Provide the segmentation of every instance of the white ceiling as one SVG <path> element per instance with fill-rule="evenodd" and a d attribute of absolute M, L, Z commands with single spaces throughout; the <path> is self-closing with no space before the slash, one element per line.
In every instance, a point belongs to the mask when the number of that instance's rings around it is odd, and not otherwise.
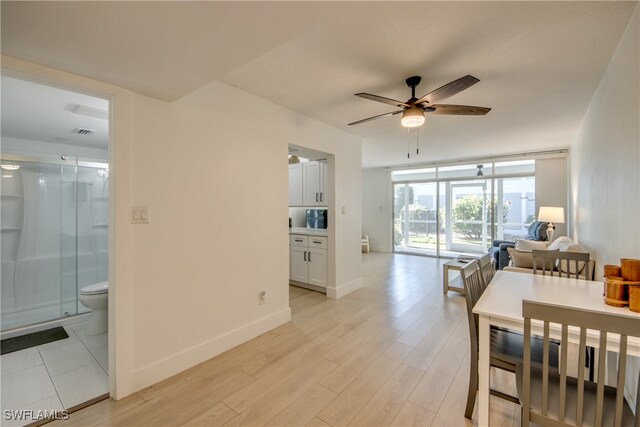
<path fill-rule="evenodd" d="M 3 75 L 0 79 L 1 95 L 1 110 L 0 133 L 3 137 L 8 137 L 104 149 L 108 148 L 108 120 L 73 113 L 74 108 L 79 105 L 109 112 L 109 104 L 107 100 L 74 92 L 14 78 Z M 82 135 L 73 132 L 77 127 L 97 131 L 90 135 Z"/>
<path fill-rule="evenodd" d="M 616 47 L 637 2 L 259 2 L 2 2 L 2 53 L 102 80 L 162 99 L 174 100 L 216 78 L 320 121 L 363 137 L 363 166 L 383 166 L 555 148 L 568 146 Z M 410 98 L 404 79 L 415 74 L 423 76 L 418 96 L 468 73 L 480 79 L 478 84 L 444 102 L 492 107 L 492 111 L 485 117 L 429 116 L 419 135 L 421 154 L 407 159 L 408 136 L 396 116 L 348 128 L 346 123 L 395 109 L 353 96 L 357 92 L 368 92 L 402 100 Z"/>

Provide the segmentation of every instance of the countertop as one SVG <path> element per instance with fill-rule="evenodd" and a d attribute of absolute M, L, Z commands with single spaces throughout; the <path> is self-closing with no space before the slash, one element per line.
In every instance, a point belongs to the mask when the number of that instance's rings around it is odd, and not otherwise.
<path fill-rule="evenodd" d="M 327 229 L 314 229 L 303 227 L 291 227 L 293 228 L 289 228 L 289 234 L 309 235 L 318 236 L 328 236 Z"/>

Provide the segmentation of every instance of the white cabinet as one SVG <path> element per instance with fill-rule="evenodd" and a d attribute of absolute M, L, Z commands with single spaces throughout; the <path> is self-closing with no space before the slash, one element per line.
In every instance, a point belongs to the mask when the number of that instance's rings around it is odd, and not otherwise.
<path fill-rule="evenodd" d="M 290 246 L 290 280 L 294 280 L 299 282 L 306 283 L 309 281 L 309 274 L 308 267 L 307 254 L 308 248 L 304 247 Z"/>
<path fill-rule="evenodd" d="M 326 288 L 328 280 L 328 264 L 327 237 L 295 235 L 290 235 L 290 280 L 320 287 Z"/>
<path fill-rule="evenodd" d="M 307 256 L 309 265 L 308 272 L 308 279 L 307 283 L 317 286 L 326 287 L 327 285 L 327 250 L 325 249 L 310 248 Z"/>
<path fill-rule="evenodd" d="M 326 160 L 322 160 L 318 162 L 319 164 L 319 170 L 320 174 L 319 179 L 319 190 L 320 194 L 319 198 L 321 206 L 327 206 L 328 200 L 327 193 L 328 187 L 327 183 L 328 171 Z"/>
<path fill-rule="evenodd" d="M 323 160 L 319 161 L 312 161 L 289 165 L 289 206 L 327 206 L 328 197 L 326 191 L 328 187 L 326 184 L 328 174 L 326 161 Z"/>
<path fill-rule="evenodd" d="M 316 161 L 312 161 L 303 163 L 303 204 L 306 206 L 315 206 L 320 204 L 320 164 Z"/>
<path fill-rule="evenodd" d="M 289 206 L 299 206 L 303 205 L 303 170 L 302 163 L 295 164 L 289 164 Z"/>

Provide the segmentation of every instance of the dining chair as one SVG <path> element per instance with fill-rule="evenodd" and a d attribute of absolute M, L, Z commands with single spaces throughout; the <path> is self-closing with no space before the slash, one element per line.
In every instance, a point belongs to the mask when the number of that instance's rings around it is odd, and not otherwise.
<path fill-rule="evenodd" d="M 491 255 L 486 254 L 481 257 L 478 260 L 479 267 L 481 271 L 481 275 L 484 283 L 484 287 L 486 288 L 494 277 L 495 273 L 494 267 Z"/>
<path fill-rule="evenodd" d="M 533 274 L 537 274 L 539 264 L 542 275 L 550 274 L 552 277 L 556 271 L 559 277 L 563 277 L 562 274 L 564 271 L 566 278 L 582 278 L 580 272 L 581 270 L 579 262 L 584 262 L 582 269 L 587 268 L 587 264 L 590 260 L 590 253 L 567 252 L 544 250 L 532 250 L 533 264 Z M 589 368 L 589 380 L 593 381 L 595 373 L 595 352 L 593 347 L 589 346 L 586 348 L 587 356 L 585 362 L 585 366 Z M 573 260 L 573 269 L 571 264 Z M 585 273 L 584 277 L 588 277 Z"/>
<path fill-rule="evenodd" d="M 470 361 L 470 376 L 467 401 L 465 411 L 465 417 L 471 419 L 476 399 L 478 384 L 478 337 L 479 333 L 478 316 L 473 313 L 473 308 L 482 295 L 485 289 L 480 268 L 478 262 L 474 260 L 462 268 L 460 272 L 464 286 L 468 321 L 469 325 L 471 354 Z M 492 367 L 515 373 L 517 363 L 522 361 L 522 356 L 524 347 L 522 334 L 498 328 L 491 328 L 491 347 L 490 362 Z M 538 338 L 532 338 L 534 358 L 538 355 L 538 360 L 542 362 L 542 341 Z M 518 398 L 490 388 L 490 394 L 517 404 L 519 402 Z M 552 358 L 551 364 L 557 364 L 558 356 L 558 349 L 557 345 L 552 345 L 551 355 L 555 354 Z"/>
<path fill-rule="evenodd" d="M 541 425 L 566 426 L 640 426 L 640 374 L 635 406 L 636 418 L 624 398 L 626 371 L 628 337 L 640 337 L 640 318 L 611 313 L 606 314 L 542 303 L 527 301 L 523 301 L 524 337 L 525 342 L 523 363 L 517 367 L 517 385 L 522 407 L 522 425 L 527 425 L 531 422 Z M 566 347 L 568 343 L 568 331 L 570 326 L 579 328 L 579 344 L 582 349 L 586 344 L 586 329 L 599 332 L 599 351 L 597 382 L 585 381 L 584 370 L 578 369 L 578 379 L 567 376 L 568 353 L 562 351 L 559 371 L 552 372 L 549 368 L 549 336 L 552 323 L 559 328 L 561 336 L 561 345 Z M 605 364 L 608 334 L 616 334 L 620 336 L 618 351 L 616 388 L 605 385 Z M 527 343 L 532 334 L 532 320 L 542 321 L 543 335 L 543 366 L 532 366 L 532 348 Z M 584 352 L 578 352 L 578 366 L 584 366 Z"/>
<path fill-rule="evenodd" d="M 566 278 L 581 278 L 580 270 L 586 268 L 586 264 L 590 261 L 590 253 L 569 252 L 548 250 L 532 250 L 533 264 L 533 274 L 537 274 L 539 268 L 542 275 L 549 275 L 553 276 L 555 272 L 559 277 L 563 277 L 563 272 Z M 581 261 L 583 263 L 581 268 L 580 266 Z"/>

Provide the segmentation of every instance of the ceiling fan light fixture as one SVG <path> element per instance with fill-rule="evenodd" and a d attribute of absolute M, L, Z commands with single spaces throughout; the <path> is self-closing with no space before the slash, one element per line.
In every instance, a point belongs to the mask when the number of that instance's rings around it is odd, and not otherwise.
<path fill-rule="evenodd" d="M 404 109 L 401 121 L 402 126 L 410 128 L 415 128 L 423 125 L 425 121 L 425 117 L 424 112 L 421 108 L 415 107 L 410 108 L 406 108 Z"/>

